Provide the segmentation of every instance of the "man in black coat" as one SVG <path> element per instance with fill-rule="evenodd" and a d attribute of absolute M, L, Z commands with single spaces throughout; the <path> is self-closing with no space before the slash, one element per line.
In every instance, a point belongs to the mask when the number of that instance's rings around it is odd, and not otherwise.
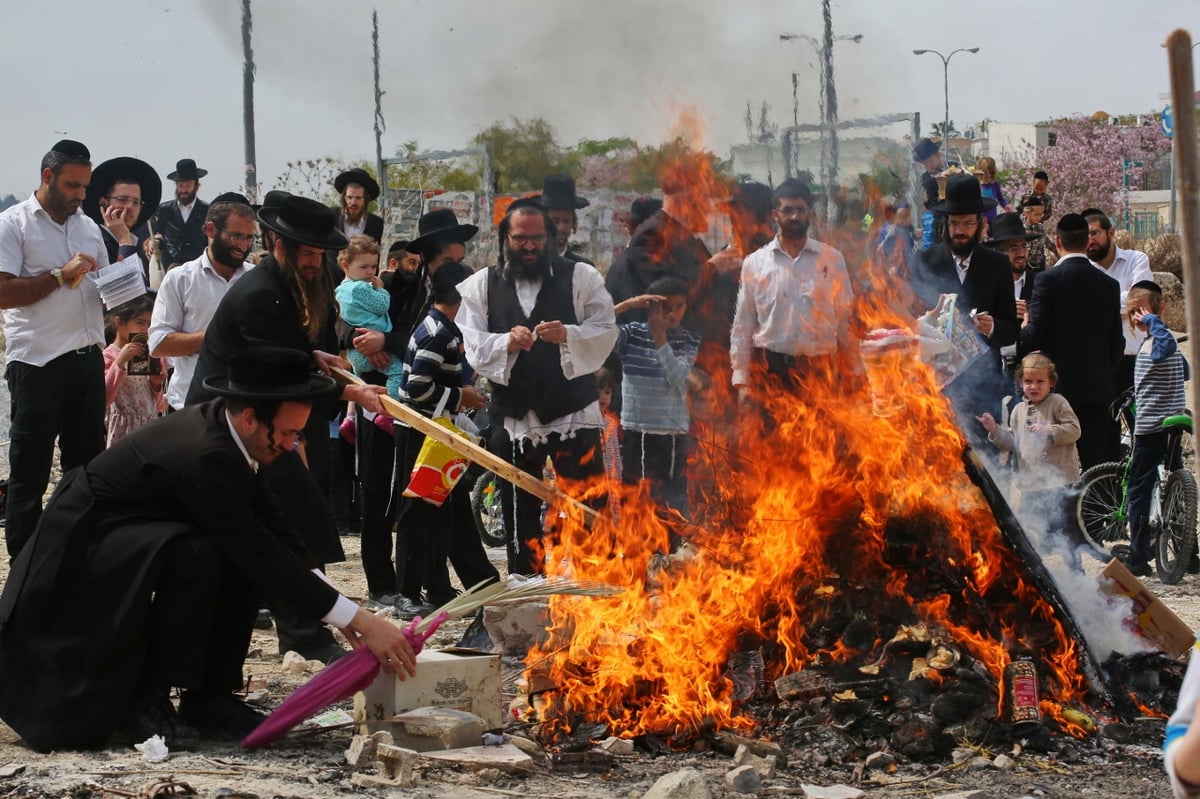
<path fill-rule="evenodd" d="M 110 263 L 115 263 L 131 255 L 141 255 L 140 244 L 148 234 L 147 223 L 157 212 L 162 189 L 161 181 L 151 165 L 133 157 L 118 157 L 106 161 L 95 168 L 82 206 L 85 213 L 94 220 L 101 229 Z M 145 275 L 148 281 L 148 270 Z"/>
<path fill-rule="evenodd" d="M 137 742 L 157 733 L 172 742 L 180 719 L 205 736 L 242 738 L 263 719 L 232 694 L 240 687 L 259 594 L 282 597 L 306 616 L 340 626 L 355 645 L 367 645 L 386 668 L 412 673 L 416 659 L 400 628 L 356 606 L 315 572 L 313 559 L 278 510 L 258 469 L 293 450 L 313 401 L 339 390 L 330 378 L 313 374 L 310 359 L 295 350 L 267 348 L 240 352 L 227 375 L 209 378 L 208 389 L 223 398 L 168 415 L 131 434 L 86 464 L 67 473 L 16 561 L 0 596 L 0 716 L 35 750 L 99 748 L 117 728 Z M 184 689 L 178 716 L 168 697 L 171 687 Z"/>
<path fill-rule="evenodd" d="M 1018 319 L 1024 321 L 1035 278 L 1043 270 L 1030 267 L 1028 261 L 1030 243 L 1039 239 L 1039 235 L 1026 233 L 1021 216 L 1016 213 L 1003 213 L 998 215 L 990 226 L 990 238 L 984 242 L 985 246 L 1006 255 L 1009 259 Z M 1000 348 L 1006 374 L 1010 377 L 1014 375 L 1016 360 L 1016 342 Z"/>
<path fill-rule="evenodd" d="M 159 206 L 152 223 L 155 235 L 161 238 L 161 249 L 168 269 L 174 266 L 200 257 L 208 243 L 204 230 L 204 223 L 207 216 L 208 204 L 196 198 L 201 178 L 207 175 L 207 170 L 198 168 L 194 159 L 186 158 L 177 162 L 176 170 L 167 175 L 167 179 L 175 182 L 175 199 Z"/>
<path fill-rule="evenodd" d="M 277 234 L 273 253 L 229 288 L 207 328 L 185 404 L 192 405 L 213 398 L 202 382 L 206 377 L 225 372 L 234 354 L 248 347 L 267 345 L 288 347 L 302 352 L 319 368 L 348 365 L 337 355 L 333 294 L 322 261 L 325 249 L 341 249 L 348 241 L 335 227 L 335 212 L 313 199 L 289 196 L 275 209 L 259 209 L 259 221 Z M 346 386 L 339 397 L 317 401 L 305 429 L 307 466 L 295 452 L 280 458 L 265 473 L 285 513 L 319 563 L 339 562 L 345 557 L 323 486 L 327 485 L 329 424 L 339 408 L 338 400 L 352 400 L 374 412 L 381 410 L 378 398 L 384 387 Z M 291 649 L 313 659 L 330 660 L 341 651 L 325 628 L 303 622 L 285 609 L 274 607 L 281 654 Z"/>
<path fill-rule="evenodd" d="M 1017 341 L 1018 322 L 1009 261 L 1004 255 L 982 246 L 983 212 L 996 206 L 996 201 L 982 197 L 979 181 L 969 173 L 952 177 L 947 183 L 946 199 L 930 208 L 947 216 L 947 234 L 944 242 L 923 252 L 914 265 L 912 277 L 914 291 L 926 309 L 936 306 L 942 295 L 954 294 L 956 311 L 964 319 L 970 319 L 976 332 L 983 337 L 988 349 L 951 382 L 944 391 L 956 411 L 961 428 L 975 446 L 986 440 L 974 418 L 984 411 L 997 415 L 1001 398 L 1009 392 L 1001 368 L 1000 348 Z"/>
<path fill-rule="evenodd" d="M 1056 231 L 1056 245 L 1064 257 L 1036 278 L 1029 306 L 1029 323 L 1021 330 L 1018 355 L 1040 350 L 1055 363 L 1059 375 L 1055 390 L 1067 399 L 1080 420 L 1081 436 L 1076 444 L 1082 469 L 1119 458 L 1119 431 L 1109 409 L 1116 396 L 1115 375 L 1124 351 L 1124 337 L 1120 327 L 1120 288 L 1118 282 L 1095 267 L 1086 256 L 1088 222 L 1079 214 L 1067 214 L 1059 219 Z"/>
<path fill-rule="evenodd" d="M 574 178 L 565 174 L 551 174 L 544 177 L 542 194 L 535 198 L 547 212 L 555 228 L 556 252 L 560 257 L 594 266 L 594 262 L 585 257 L 579 249 L 570 245 L 569 239 L 577 228 L 577 211 L 590 205 L 587 199 L 576 194 Z"/>
<path fill-rule="evenodd" d="M 381 192 L 378 182 L 362 168 L 357 167 L 342 172 L 334 179 L 334 187 L 341 197 L 341 207 L 337 211 L 337 228 L 348 238 L 354 235 L 367 235 L 381 245 L 384 231 L 384 221 L 382 217 L 368 211 L 370 204 L 378 199 Z M 325 264 L 335 287 L 344 279 L 344 274 L 337 261 L 338 250 L 327 250 L 325 258 Z"/>

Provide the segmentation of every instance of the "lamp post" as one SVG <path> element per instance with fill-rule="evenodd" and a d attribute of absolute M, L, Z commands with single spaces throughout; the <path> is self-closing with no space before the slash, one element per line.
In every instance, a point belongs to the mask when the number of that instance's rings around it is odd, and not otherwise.
<path fill-rule="evenodd" d="M 915 49 L 912 51 L 914 55 L 920 55 L 930 53 L 937 55 L 943 61 L 944 71 L 944 96 L 945 106 L 944 127 L 942 132 L 943 140 L 949 140 L 949 111 L 948 88 L 948 68 L 949 62 L 954 55 L 960 52 L 977 53 L 980 48 L 976 47 L 971 48 L 961 48 L 953 50 L 948 55 L 944 55 L 939 51 L 931 49 Z"/>

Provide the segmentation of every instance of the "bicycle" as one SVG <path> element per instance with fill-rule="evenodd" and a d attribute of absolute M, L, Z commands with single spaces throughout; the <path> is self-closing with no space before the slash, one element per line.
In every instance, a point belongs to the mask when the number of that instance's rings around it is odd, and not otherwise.
<path fill-rule="evenodd" d="M 476 480 L 472 488 L 470 500 L 472 515 L 478 534 L 485 545 L 491 547 L 506 546 L 507 538 L 503 523 L 500 492 L 496 475 L 489 471 L 483 471 Z"/>
<path fill-rule="evenodd" d="M 1189 412 L 1165 418 L 1162 428 L 1168 433 L 1167 456 L 1158 467 L 1159 474 L 1152 495 L 1149 523 L 1152 547 L 1156 554 L 1156 569 L 1160 581 L 1169 586 L 1178 583 L 1189 568 L 1197 551 L 1197 483 L 1191 471 L 1182 467 L 1184 435 L 1193 433 L 1193 421 Z M 1132 553 L 1127 508 L 1131 452 L 1126 452 L 1121 461 L 1098 464 L 1085 471 L 1080 480 L 1077 516 L 1080 529 L 1088 542 L 1101 551 L 1110 546 L 1113 557 L 1124 560 Z M 1133 407 L 1132 390 L 1122 395 L 1113 405 L 1114 418 L 1127 430 L 1132 431 Z"/>

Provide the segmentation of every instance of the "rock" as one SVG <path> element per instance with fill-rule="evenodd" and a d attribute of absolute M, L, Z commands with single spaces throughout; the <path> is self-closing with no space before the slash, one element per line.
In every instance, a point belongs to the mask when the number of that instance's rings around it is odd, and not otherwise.
<path fill-rule="evenodd" d="M 894 731 L 890 739 L 891 748 L 913 760 L 920 761 L 936 759 L 950 752 L 953 747 L 954 741 L 932 722 L 921 719 L 914 719 L 903 724 Z"/>
<path fill-rule="evenodd" d="M 518 735 L 512 735 L 510 739 L 509 743 L 522 751 L 538 762 L 545 762 L 547 758 L 546 752 L 542 746 L 536 742 Z"/>
<path fill-rule="evenodd" d="M 483 624 L 494 645 L 493 651 L 507 655 L 524 655 L 533 644 L 545 642 L 548 638 L 549 620 L 548 601 L 542 600 L 490 605 L 484 608 Z"/>
<path fill-rule="evenodd" d="M 356 771 L 373 764 L 376 759 L 377 747 L 378 743 L 373 738 L 356 734 L 352 739 L 344 754 L 347 764 Z"/>
<path fill-rule="evenodd" d="M 1152 275 L 1154 280 L 1163 289 L 1164 304 L 1162 315 L 1163 322 L 1171 330 L 1177 333 L 1187 333 L 1186 309 L 1184 287 L 1179 278 L 1168 272 L 1154 271 Z"/>
<path fill-rule="evenodd" d="M 727 788 L 738 793 L 755 793 L 762 787 L 762 781 L 760 776 L 753 766 L 749 765 L 738 766 L 726 773 L 724 780 Z"/>
<path fill-rule="evenodd" d="M 865 763 L 866 768 L 870 770 L 886 771 L 890 771 L 894 769 L 896 762 L 896 758 L 891 753 L 879 751 L 873 753 L 866 758 Z"/>
<path fill-rule="evenodd" d="M 598 746 L 605 751 L 613 755 L 632 755 L 634 752 L 634 745 L 632 740 L 615 737 L 608 737 L 599 743 Z"/>
<path fill-rule="evenodd" d="M 5 778 L 10 778 L 18 775 L 22 773 L 26 770 L 26 766 L 22 764 L 8 764 L 0 768 L 0 779 Z"/>
<path fill-rule="evenodd" d="M 712 799 L 712 795 L 702 776 L 694 769 L 686 768 L 660 777 L 642 797 L 642 799 Z"/>
<path fill-rule="evenodd" d="M 283 655 L 281 670 L 286 674 L 297 676 L 310 673 L 309 661 L 296 651 L 288 651 Z"/>
<path fill-rule="evenodd" d="M 381 766 L 388 784 L 410 787 L 416 783 L 414 768 L 418 754 L 415 750 L 389 744 L 378 744 L 377 749 L 377 758 Z"/>
<path fill-rule="evenodd" d="M 985 790 L 968 790 L 936 795 L 933 799 L 993 799 L 993 794 Z"/>
<path fill-rule="evenodd" d="M 473 771 L 497 769 L 509 773 L 528 775 L 534 768 L 532 758 L 510 743 L 499 746 L 475 746 L 444 750 L 423 752 L 421 757 L 462 766 Z"/>
<path fill-rule="evenodd" d="M 804 792 L 804 796 L 810 799 L 860 799 L 866 795 L 862 790 L 849 786 L 839 784 L 830 786 L 821 786 L 802 784 L 801 787 Z"/>
<path fill-rule="evenodd" d="M 726 731 L 719 731 L 706 736 L 706 740 L 718 751 L 731 756 L 736 756 L 737 749 L 741 746 L 746 746 L 749 751 L 760 757 L 774 756 L 778 767 L 783 768 L 787 766 L 787 758 L 781 747 L 775 742 L 754 738 L 749 738 Z"/>
<path fill-rule="evenodd" d="M 1002 771 L 1009 771 L 1015 768 L 1016 762 L 1012 757 L 1004 754 L 1000 754 L 992 761 L 992 765 L 996 768 Z"/>
<path fill-rule="evenodd" d="M 426 707 L 405 712 L 394 717 L 391 732 L 396 745 L 420 752 L 436 750 L 456 749 L 478 745 L 481 740 L 485 727 L 483 719 L 472 713 L 448 708 Z"/>
<path fill-rule="evenodd" d="M 749 747 L 743 744 L 739 746 L 734 755 L 733 761 L 735 766 L 747 765 L 753 767 L 760 777 L 764 779 L 774 779 L 777 769 L 777 759 L 772 754 L 762 758 L 750 751 Z"/>
<path fill-rule="evenodd" d="M 968 764 L 969 769 L 973 771 L 978 771 L 987 770 L 993 768 L 992 760 L 986 757 L 980 756 L 976 756 L 971 758 Z"/>

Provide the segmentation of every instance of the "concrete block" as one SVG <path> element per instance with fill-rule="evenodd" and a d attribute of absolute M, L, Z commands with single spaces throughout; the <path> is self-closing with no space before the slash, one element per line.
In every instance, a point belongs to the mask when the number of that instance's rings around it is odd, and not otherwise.
<path fill-rule="evenodd" d="M 548 603 L 545 599 L 523 602 L 517 602 L 486 606 L 484 610 L 483 623 L 494 644 L 493 651 L 508 655 L 523 655 L 535 644 L 545 642 L 548 637 L 549 616 Z"/>
<path fill-rule="evenodd" d="M 733 762 L 735 766 L 749 765 L 755 769 L 761 779 L 772 779 L 776 776 L 777 768 L 777 758 L 773 755 L 761 757 L 753 753 L 748 746 L 741 744 L 735 752 Z"/>
<path fill-rule="evenodd" d="M 862 790 L 849 786 L 839 784 L 828 786 L 821 786 L 802 784 L 803 795 L 808 799 L 861 799 L 866 795 Z"/>
<path fill-rule="evenodd" d="M 391 728 L 391 734 L 397 746 L 404 747 L 420 752 L 450 749 L 479 745 L 485 726 L 483 719 L 471 713 L 448 708 L 424 707 L 396 715 Z"/>
<path fill-rule="evenodd" d="M 703 777 L 694 769 L 687 768 L 661 776 L 643 796 L 642 799 L 712 799 L 712 794 Z"/>
<path fill-rule="evenodd" d="M 724 780 L 727 788 L 738 793 L 754 793 L 761 789 L 762 783 L 760 776 L 753 766 L 749 765 L 738 766 L 726 773 Z"/>
<path fill-rule="evenodd" d="M 378 742 L 371 737 L 356 735 L 352 739 L 344 754 L 347 764 L 356 771 L 375 763 Z"/>
<path fill-rule="evenodd" d="M 529 775 L 534 767 L 532 758 L 510 743 L 499 746 L 473 746 L 454 749 L 424 752 L 420 756 L 435 761 L 457 765 L 473 771 L 480 771 L 486 769 L 494 769 L 510 773 Z"/>
<path fill-rule="evenodd" d="M 630 755 L 634 754 L 634 744 L 632 740 L 615 737 L 609 737 L 599 743 L 598 746 L 605 751 L 613 755 Z"/>
<path fill-rule="evenodd" d="M 377 749 L 377 757 L 385 776 L 392 784 L 404 787 L 412 787 L 416 781 L 414 767 L 419 753 L 414 750 L 389 744 L 380 744 Z"/>

